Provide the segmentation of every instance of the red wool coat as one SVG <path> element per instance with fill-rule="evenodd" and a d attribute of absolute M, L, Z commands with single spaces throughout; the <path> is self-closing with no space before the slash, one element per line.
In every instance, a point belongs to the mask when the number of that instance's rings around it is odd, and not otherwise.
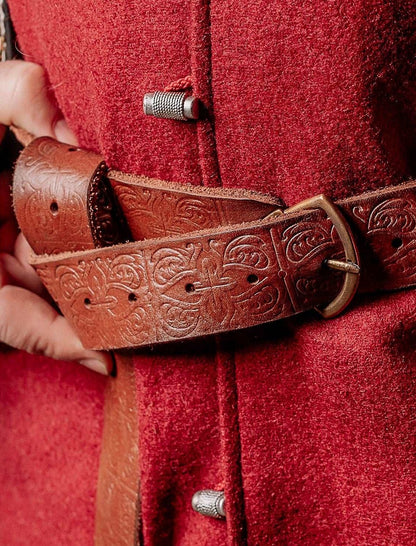
<path fill-rule="evenodd" d="M 190 0 L 75 1 L 11 0 L 11 8 L 20 46 L 27 59 L 44 65 L 62 111 L 84 147 L 101 152 L 114 168 L 177 182 L 253 189 L 279 196 L 289 205 L 321 192 L 339 198 L 399 182 L 415 174 L 416 113 L 416 4 L 411 0 L 315 0 L 311 2 L 256 0 Z M 416 544 L 416 514 L 415 413 L 416 385 L 415 322 L 416 290 L 385 295 L 359 296 L 345 315 L 327 322 L 311 313 L 228 337 L 226 351 L 211 339 L 140 350 L 134 354 L 139 420 L 141 511 L 144 545 L 281 544 Z M 0 392 L 1 448 L 0 544 L 88 545 L 93 543 L 94 505 L 102 424 L 104 379 L 78 366 L 5 350 L 1 355 Z M 187 74 L 193 77 L 193 94 L 201 98 L 210 113 L 208 120 L 187 123 L 144 117 L 141 104 L 144 93 L 159 90 Z M 205 517 L 191 510 L 192 493 L 203 488 L 226 489 L 227 522 Z"/>

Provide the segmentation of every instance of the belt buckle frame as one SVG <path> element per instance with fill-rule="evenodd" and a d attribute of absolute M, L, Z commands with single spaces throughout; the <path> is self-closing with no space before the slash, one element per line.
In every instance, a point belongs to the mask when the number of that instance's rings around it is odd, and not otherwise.
<path fill-rule="evenodd" d="M 344 281 L 340 291 L 336 297 L 327 305 L 322 309 L 314 307 L 325 319 L 334 317 L 341 313 L 349 304 L 353 298 L 358 288 L 360 276 L 360 262 L 358 250 L 350 226 L 337 206 L 327 197 L 323 194 L 318 195 L 307 199 L 299 203 L 284 210 L 279 209 L 266 216 L 265 219 L 271 219 L 280 215 L 289 213 L 314 209 L 320 209 L 324 211 L 335 227 L 344 249 L 345 260 L 326 259 L 323 263 L 328 267 L 332 269 L 343 271 L 345 275 Z"/>

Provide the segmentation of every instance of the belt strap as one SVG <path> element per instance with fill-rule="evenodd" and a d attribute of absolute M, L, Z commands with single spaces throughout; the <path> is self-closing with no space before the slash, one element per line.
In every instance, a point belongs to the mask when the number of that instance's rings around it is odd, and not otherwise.
<path fill-rule="evenodd" d="M 358 276 L 358 254 L 361 258 L 360 292 L 402 289 L 416 284 L 416 185 L 414 181 L 338 201 L 335 208 L 323 197 L 281 213 L 285 207 L 278 199 L 251 192 L 185 186 L 109 171 L 100 156 L 58 143 L 48 138 L 34 140 L 21 154 L 15 169 L 14 200 L 17 219 L 35 253 L 32 263 L 63 313 L 75 328 L 86 347 L 97 349 L 127 348 L 185 339 L 249 327 L 287 317 L 314 308 L 324 308 L 341 294 L 344 299 L 338 311 L 349 302 L 357 285 L 356 281 L 346 282 L 345 277 Z M 353 249 L 357 260 L 351 260 L 346 247 Z M 342 270 L 335 272 L 327 263 Z"/>
<path fill-rule="evenodd" d="M 107 382 L 105 396 L 104 423 L 97 490 L 94 546 L 137 546 L 142 543 L 140 532 L 140 524 L 141 518 L 140 507 L 138 425 L 136 390 L 133 362 L 127 355 L 115 354 L 118 375 Z"/>

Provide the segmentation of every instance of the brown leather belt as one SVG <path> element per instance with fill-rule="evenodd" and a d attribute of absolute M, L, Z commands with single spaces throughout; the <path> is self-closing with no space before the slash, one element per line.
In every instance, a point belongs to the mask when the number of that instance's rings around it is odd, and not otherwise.
<path fill-rule="evenodd" d="M 259 324 L 316 307 L 326 314 L 338 312 L 350 301 L 360 279 L 359 290 L 364 292 L 399 289 L 416 284 L 416 184 L 412 182 L 344 200 L 334 205 L 321 197 L 305 204 L 312 209 L 278 213 L 286 207 L 277 199 L 245 191 L 214 190 L 166 183 L 107 170 L 102 157 L 43 138 L 32 142 L 22 153 L 15 169 L 14 200 L 18 220 L 35 253 L 34 264 L 46 285 L 87 346 L 99 348 L 124 347 L 196 336 Z M 140 541 L 140 510 L 136 391 L 132 363 L 116 353 L 118 376 L 107 385 L 104 433 L 98 486 L 95 542 L 97 546 L 133 545 Z"/>
<path fill-rule="evenodd" d="M 19 223 L 35 253 L 33 264 L 47 288 L 77 332 L 86 347 L 100 349 L 135 347 L 196 337 L 249 327 L 283 318 L 314 308 L 328 317 L 342 311 L 358 289 L 362 292 L 402 289 L 416 284 L 416 183 L 411 181 L 401 185 L 352 197 L 333 204 L 322 195 L 287 210 L 278 199 L 251 192 L 178 185 L 108 170 L 101 157 L 42 137 L 34 141 L 23 151 L 16 165 L 14 185 L 14 205 Z"/>

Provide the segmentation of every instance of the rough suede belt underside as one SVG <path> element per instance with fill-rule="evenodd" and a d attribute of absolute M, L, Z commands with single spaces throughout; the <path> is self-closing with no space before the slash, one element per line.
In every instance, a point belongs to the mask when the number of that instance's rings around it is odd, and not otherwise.
<path fill-rule="evenodd" d="M 98 349 L 128 348 L 184 339 L 249 327 L 287 317 L 315 307 L 323 307 L 337 295 L 343 280 L 343 273 L 331 270 L 324 265 L 327 259 L 344 259 L 343 246 L 331 221 L 322 210 L 313 210 L 279 215 L 271 219 L 263 219 L 283 204 L 277 199 L 251 192 L 218 190 L 167 183 L 108 170 L 99 156 L 58 143 L 48 138 L 34 140 L 23 152 L 16 165 L 14 187 L 15 212 L 20 225 L 35 253 L 33 264 L 47 288 L 77 332 L 86 347 Z M 400 289 L 416 284 L 416 182 L 409 183 L 352 197 L 336 203 L 351 227 L 361 255 L 360 292 Z"/>

